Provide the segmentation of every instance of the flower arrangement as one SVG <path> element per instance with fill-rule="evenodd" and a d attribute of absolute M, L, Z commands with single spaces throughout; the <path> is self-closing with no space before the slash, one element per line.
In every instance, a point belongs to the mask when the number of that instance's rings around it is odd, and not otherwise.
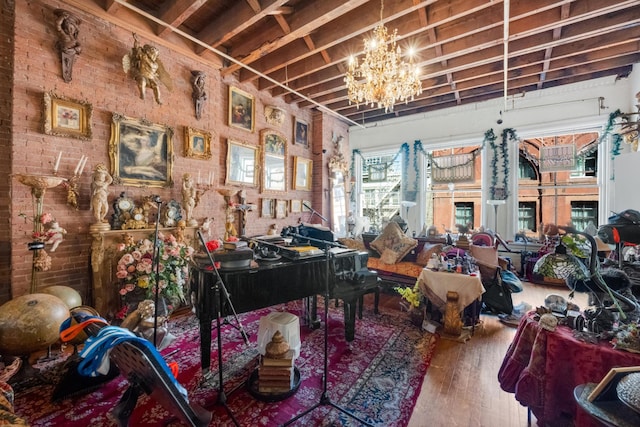
<path fill-rule="evenodd" d="M 640 327 L 637 322 L 632 322 L 621 327 L 616 333 L 611 342 L 615 348 L 637 353 L 640 353 Z"/>
<path fill-rule="evenodd" d="M 400 294 L 406 303 L 407 304 L 403 306 L 408 310 L 414 308 L 418 308 L 422 302 L 422 294 L 418 286 L 417 281 L 413 288 L 403 287 L 395 287 L 394 290 Z"/>
<path fill-rule="evenodd" d="M 185 302 L 184 286 L 188 277 L 188 269 L 189 261 L 194 251 L 192 247 L 178 240 L 172 235 L 165 235 L 159 232 L 157 244 L 158 271 L 156 272 L 153 260 L 154 250 L 153 240 L 145 239 L 135 242 L 130 238 L 116 248 L 121 254 L 117 264 L 116 276 L 121 282 L 119 292 L 125 303 L 124 307 L 117 316 L 124 319 L 132 302 L 136 304 L 142 300 L 155 297 L 156 288 L 156 273 L 159 279 L 159 295 L 165 298 L 169 305 L 177 305 Z"/>

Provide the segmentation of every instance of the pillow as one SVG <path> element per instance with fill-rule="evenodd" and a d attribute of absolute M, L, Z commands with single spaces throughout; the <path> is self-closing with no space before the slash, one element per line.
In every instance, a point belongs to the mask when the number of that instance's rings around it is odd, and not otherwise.
<path fill-rule="evenodd" d="M 498 266 L 498 252 L 496 247 L 490 246 L 479 246 L 472 244 L 468 246 L 471 256 L 481 263 L 492 266 Z"/>
<path fill-rule="evenodd" d="M 392 221 L 385 228 L 382 234 L 381 234 L 369 245 L 373 248 L 381 255 L 381 259 L 387 264 L 394 264 L 399 261 L 413 249 L 418 245 L 417 240 L 407 236 L 404 234 L 397 223 Z"/>
<path fill-rule="evenodd" d="M 433 254 L 439 254 L 442 250 L 443 244 L 430 244 L 426 243 L 423 247 L 422 251 L 418 254 L 416 259 L 416 263 L 422 266 L 426 266 L 431 258 Z"/>
<path fill-rule="evenodd" d="M 366 249 L 364 243 L 362 239 L 352 238 L 340 238 L 339 237 L 338 242 L 345 246 L 349 249 L 353 249 L 363 251 L 367 250 Z"/>

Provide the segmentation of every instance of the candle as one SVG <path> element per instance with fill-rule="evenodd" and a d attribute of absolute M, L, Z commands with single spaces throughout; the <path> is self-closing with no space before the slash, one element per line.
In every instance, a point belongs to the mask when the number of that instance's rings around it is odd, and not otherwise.
<path fill-rule="evenodd" d="M 212 171 L 209 171 L 208 184 L 208 185 L 212 185 L 213 181 L 213 176 Z"/>
<path fill-rule="evenodd" d="M 82 175 L 84 168 L 88 159 L 88 156 L 84 156 L 83 154 L 83 157 L 81 159 L 82 164 L 79 171 L 78 175 Z"/>
<path fill-rule="evenodd" d="M 197 183 L 200 184 L 201 182 L 201 175 L 200 170 L 198 170 L 198 174 Z"/>
<path fill-rule="evenodd" d="M 77 164 L 74 170 L 74 175 L 78 175 L 78 173 L 80 169 L 82 161 L 82 156 L 81 158 Z"/>
<path fill-rule="evenodd" d="M 61 158 L 62 152 L 61 150 L 58 154 L 57 158 L 55 162 L 54 169 L 54 173 L 57 173 L 58 171 L 59 166 Z"/>

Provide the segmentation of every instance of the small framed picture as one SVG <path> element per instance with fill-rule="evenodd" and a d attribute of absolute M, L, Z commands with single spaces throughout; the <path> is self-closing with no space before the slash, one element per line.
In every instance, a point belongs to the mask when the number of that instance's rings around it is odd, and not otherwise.
<path fill-rule="evenodd" d="M 264 218 L 273 218 L 274 216 L 274 200 L 272 199 L 268 199 L 264 198 L 262 199 L 261 200 L 261 217 Z"/>
<path fill-rule="evenodd" d="M 244 129 L 253 132 L 255 124 L 255 100 L 254 96 L 230 85 L 229 90 L 228 117 L 229 126 Z"/>
<path fill-rule="evenodd" d="M 211 158 L 211 133 L 206 131 L 196 129 L 189 127 L 184 127 L 184 145 L 185 149 L 184 153 L 186 157 L 206 160 Z"/>
<path fill-rule="evenodd" d="M 311 208 L 311 202 L 307 200 L 303 200 L 302 203 L 302 212 L 311 212 L 310 206 Z"/>
<path fill-rule="evenodd" d="M 302 201 L 299 199 L 293 199 L 295 200 L 291 200 L 291 212 L 294 213 L 300 213 L 302 210 Z"/>
<path fill-rule="evenodd" d="M 307 122 L 302 120 L 298 118 L 295 118 L 294 127 L 294 143 L 296 144 L 303 145 L 308 148 L 309 146 L 309 126 Z"/>
<path fill-rule="evenodd" d="M 276 203 L 276 208 L 275 215 L 277 219 L 279 219 L 286 218 L 287 214 L 288 202 L 287 200 L 277 200 Z"/>
<path fill-rule="evenodd" d="M 301 157 L 295 156 L 294 159 L 294 168 L 293 173 L 294 177 L 294 181 L 293 190 L 311 190 L 312 172 L 312 167 L 313 163 L 311 159 L 306 159 Z"/>
<path fill-rule="evenodd" d="M 44 133 L 50 135 L 69 137 L 87 140 L 92 139 L 92 108 L 91 104 L 58 96 L 51 92 L 44 93 Z"/>

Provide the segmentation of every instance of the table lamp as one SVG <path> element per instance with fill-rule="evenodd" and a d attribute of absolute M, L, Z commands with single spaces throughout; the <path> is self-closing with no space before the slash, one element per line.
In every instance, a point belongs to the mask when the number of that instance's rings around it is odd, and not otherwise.
<path fill-rule="evenodd" d="M 638 310 L 638 303 L 624 295 L 610 288 L 603 278 L 599 270 L 599 265 L 597 253 L 598 249 L 597 243 L 594 237 L 587 233 L 579 231 L 572 227 L 558 226 L 559 230 L 567 233 L 583 236 L 587 239 L 590 244 L 590 256 L 588 265 L 588 269 L 582 261 L 574 255 L 567 253 L 567 249 L 561 239 L 559 244 L 553 253 L 549 253 L 541 257 L 534 266 L 533 271 L 546 277 L 558 279 L 590 280 L 595 288 L 586 288 L 592 292 L 600 292 L 608 294 L 615 307 L 620 314 L 622 319 L 626 319 L 626 313 Z M 620 301 L 625 305 L 624 310 L 620 305 Z"/>

